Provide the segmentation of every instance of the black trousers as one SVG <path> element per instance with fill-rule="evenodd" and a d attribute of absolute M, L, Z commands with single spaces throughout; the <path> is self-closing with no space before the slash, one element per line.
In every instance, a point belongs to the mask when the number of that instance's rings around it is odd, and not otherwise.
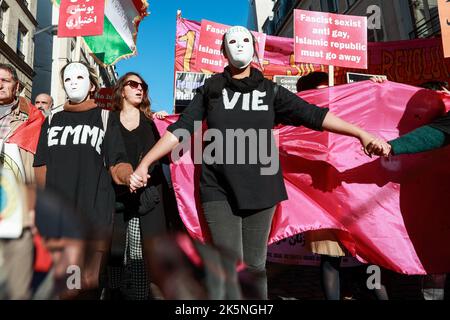
<path fill-rule="evenodd" d="M 233 255 L 245 263 L 253 279 L 254 293 L 254 298 L 259 299 L 267 299 L 267 282 L 266 267 L 267 245 L 272 219 L 275 211 L 275 207 L 256 210 L 244 210 L 232 209 L 228 201 L 214 201 L 202 203 L 204 213 L 211 235 L 213 244 L 219 248 Z M 227 296 L 232 299 L 238 298 L 236 293 Z M 229 279 L 228 283 L 233 284 L 238 279 Z"/>

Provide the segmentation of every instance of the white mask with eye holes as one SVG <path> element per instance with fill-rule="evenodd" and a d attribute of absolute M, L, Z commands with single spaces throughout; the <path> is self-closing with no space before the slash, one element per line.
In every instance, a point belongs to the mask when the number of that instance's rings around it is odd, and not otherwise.
<path fill-rule="evenodd" d="M 84 101 L 87 97 L 89 93 L 91 86 L 89 76 L 89 72 L 87 68 L 83 64 L 79 63 L 71 63 L 65 68 L 63 76 L 64 82 L 64 88 L 67 95 L 69 99 L 72 103 L 79 103 Z"/>
<path fill-rule="evenodd" d="M 252 61 L 254 53 L 253 39 L 251 33 L 245 28 L 241 26 L 234 26 L 229 29 L 225 35 L 224 41 L 225 41 L 224 47 L 230 64 L 239 69 L 243 69 L 247 67 Z"/>

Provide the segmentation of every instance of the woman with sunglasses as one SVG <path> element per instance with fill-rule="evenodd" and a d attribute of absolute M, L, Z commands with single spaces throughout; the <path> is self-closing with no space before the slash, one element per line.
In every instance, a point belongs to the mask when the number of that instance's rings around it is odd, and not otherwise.
<path fill-rule="evenodd" d="M 108 117 L 109 112 L 98 108 L 93 98 L 95 93 L 99 88 L 98 77 L 93 68 L 81 62 L 70 62 L 61 69 L 61 79 L 67 98 L 63 110 L 47 118 L 42 127 L 34 162 L 36 180 L 39 186 L 57 195 L 69 206 L 75 209 L 78 217 L 70 216 L 67 210 L 58 218 L 53 226 L 43 225 L 49 240 L 72 238 L 73 233 L 85 240 L 84 263 L 80 266 L 81 280 L 81 290 L 69 290 L 69 295 L 85 299 L 100 299 L 99 276 L 106 262 L 110 247 L 115 198 L 111 177 L 116 184 L 128 186 L 133 167 L 128 163 L 127 156 L 118 121 L 113 117 Z M 76 221 L 80 224 L 80 230 L 74 232 Z M 67 276 L 65 269 L 62 274 Z"/>
<path fill-rule="evenodd" d="M 151 182 L 135 193 L 130 193 L 129 188 L 125 186 L 116 185 L 116 208 L 122 211 L 126 228 L 126 236 L 124 266 L 121 273 L 130 281 L 126 284 L 122 282 L 122 294 L 126 299 L 141 300 L 148 299 L 150 293 L 150 284 L 145 261 L 145 241 L 151 241 L 152 237 L 166 233 L 166 220 L 163 203 L 164 192 L 168 190 L 162 168 L 162 164 L 158 161 L 151 166 L 148 171 L 152 178 Z M 151 110 L 147 84 L 139 74 L 132 72 L 128 72 L 119 79 L 114 87 L 113 108 L 114 112 L 111 117 L 117 118 L 122 136 L 125 143 L 127 156 L 133 167 L 136 168 L 142 158 L 154 145 L 160 138 L 152 119 L 154 115 Z M 164 113 L 159 113 L 158 117 L 164 117 Z"/>
<path fill-rule="evenodd" d="M 242 131 L 253 132 L 258 142 L 251 144 L 246 138 L 245 149 L 236 151 L 245 151 L 244 157 L 257 159 L 256 163 L 250 160 L 244 163 L 240 162 L 242 154 L 228 148 L 216 151 L 217 159 L 202 161 L 200 184 L 200 194 L 204 215 L 214 244 L 231 252 L 241 261 L 245 263 L 253 276 L 258 298 L 267 299 L 266 259 L 267 245 L 272 219 L 278 202 L 288 199 L 281 171 L 277 166 L 273 173 L 256 153 L 263 148 L 268 151 L 267 141 L 274 141 L 271 129 L 278 123 L 298 126 L 303 125 L 314 130 L 326 130 L 358 138 L 367 153 L 382 154 L 386 144 L 365 131 L 340 119 L 327 110 L 308 103 L 282 87 L 277 86 L 271 81 L 267 80 L 259 70 L 250 66 L 256 51 L 256 44 L 252 35 L 246 28 L 237 26 L 229 28 L 223 38 L 223 52 L 229 63 L 223 73 L 214 75 L 204 83 L 177 122 L 171 125 L 161 139 L 145 156 L 132 176 L 131 189 L 147 181 L 147 170 L 150 165 L 176 148 L 179 143 L 179 138 L 186 138 L 185 132 L 192 134 L 195 121 L 206 120 L 209 130 L 222 138 L 225 146 L 229 144 L 229 132 L 237 134 Z M 230 289 L 224 298 L 239 299 L 240 295 Z M 274 162 L 278 161 L 277 152 L 273 151 L 270 158 Z M 205 152 L 212 143 L 205 143 Z M 221 159 L 227 159 L 225 164 Z M 231 139 L 237 138 L 232 134 Z"/>

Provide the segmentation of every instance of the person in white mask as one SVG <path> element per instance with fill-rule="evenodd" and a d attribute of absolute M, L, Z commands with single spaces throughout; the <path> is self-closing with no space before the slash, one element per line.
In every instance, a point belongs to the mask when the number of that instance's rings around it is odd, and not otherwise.
<path fill-rule="evenodd" d="M 382 155 L 388 147 L 386 143 L 378 139 L 356 126 L 348 123 L 335 116 L 326 108 L 321 108 L 308 103 L 286 89 L 266 79 L 260 71 L 252 66 L 252 61 L 258 62 L 256 43 L 253 36 L 245 27 L 235 26 L 228 29 L 223 38 L 223 53 L 229 63 L 222 73 L 217 74 L 208 79 L 176 122 L 168 127 L 167 131 L 151 150 L 144 157 L 134 173 L 131 188 L 135 189 L 146 183 L 148 167 L 175 148 L 179 143 L 179 139 L 186 130 L 192 134 L 195 121 L 206 120 L 209 129 L 215 129 L 215 135 L 222 134 L 223 146 L 231 145 L 227 139 L 239 138 L 239 132 L 255 131 L 255 140 L 245 139 L 245 150 L 224 148 L 223 152 L 215 152 L 227 161 L 202 162 L 200 182 L 200 195 L 204 216 L 208 226 L 212 241 L 216 245 L 235 255 L 238 261 L 243 261 L 253 276 L 256 295 L 252 298 L 267 299 L 267 281 L 265 265 L 266 261 L 267 245 L 272 219 L 278 203 L 288 198 L 279 164 L 276 149 L 271 154 L 269 166 L 258 158 L 258 145 L 274 140 L 271 129 L 278 124 L 303 125 L 314 130 L 326 130 L 358 138 L 367 154 L 373 153 Z M 241 292 L 232 285 L 238 282 L 236 274 L 231 281 L 227 281 L 227 287 L 223 295 L 215 298 L 238 299 L 242 297 Z M 239 151 L 246 152 L 245 163 L 233 161 L 240 156 Z M 209 144 L 205 141 L 205 153 Z M 257 163 L 249 161 L 257 158 Z M 135 179 L 140 180 L 135 185 Z M 230 131 L 236 135 L 229 135 Z"/>
<path fill-rule="evenodd" d="M 96 85 L 91 83 L 89 80 L 90 77 L 88 69 L 84 64 L 80 63 L 71 63 L 66 66 L 62 71 L 63 75 L 63 83 L 65 91 L 71 104 L 78 104 L 84 101 L 88 98 L 88 94 L 96 89 Z"/>
<path fill-rule="evenodd" d="M 237 27 L 230 28 L 225 35 L 225 43 L 224 47 L 226 56 L 228 59 L 230 64 L 235 67 L 239 69 L 243 69 L 248 67 L 252 61 L 255 53 L 252 34 L 245 28 L 239 26 L 235 26 Z"/>
<path fill-rule="evenodd" d="M 115 200 L 111 177 L 116 184 L 129 185 L 132 168 L 128 161 L 117 117 L 109 117 L 108 111 L 98 108 L 93 97 L 99 87 L 97 76 L 92 68 L 81 62 L 70 62 L 61 71 L 61 78 L 67 98 L 63 111 L 54 114 L 47 118 L 42 128 L 34 162 L 37 184 L 64 199 L 65 203 L 75 209 L 79 216 L 73 218 L 61 212 L 61 217 L 55 217 L 54 222 L 44 221 L 37 225 L 46 239 L 49 248 L 61 247 L 61 239 L 72 238 L 81 238 L 86 241 L 87 247 L 81 268 L 81 288 L 66 288 L 63 297 L 99 298 L 99 274 L 108 252 L 113 218 Z M 83 229 L 74 231 L 73 221 L 81 222 Z M 54 258 L 58 259 L 58 255 L 54 253 Z"/>

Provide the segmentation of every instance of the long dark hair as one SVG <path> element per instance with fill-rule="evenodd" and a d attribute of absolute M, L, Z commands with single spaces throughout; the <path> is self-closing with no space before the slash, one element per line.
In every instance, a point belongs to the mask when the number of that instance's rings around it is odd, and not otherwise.
<path fill-rule="evenodd" d="M 314 71 L 312 72 L 299 78 L 296 85 L 297 91 L 298 92 L 299 92 L 312 89 L 316 89 L 319 85 L 324 85 L 328 86 L 328 77 L 329 77 L 328 73 L 320 71 Z"/>
<path fill-rule="evenodd" d="M 144 80 L 138 73 L 132 72 L 128 72 L 118 79 L 117 83 L 115 85 L 113 90 L 114 94 L 113 99 L 113 111 L 121 111 L 123 108 L 123 99 L 122 94 L 125 84 L 130 76 L 135 76 L 139 78 L 146 86 L 148 84 Z M 148 90 L 143 91 L 143 97 L 142 101 L 138 107 L 144 114 L 148 119 L 152 119 L 153 112 L 151 110 L 151 104 L 150 100 L 148 96 Z"/>

